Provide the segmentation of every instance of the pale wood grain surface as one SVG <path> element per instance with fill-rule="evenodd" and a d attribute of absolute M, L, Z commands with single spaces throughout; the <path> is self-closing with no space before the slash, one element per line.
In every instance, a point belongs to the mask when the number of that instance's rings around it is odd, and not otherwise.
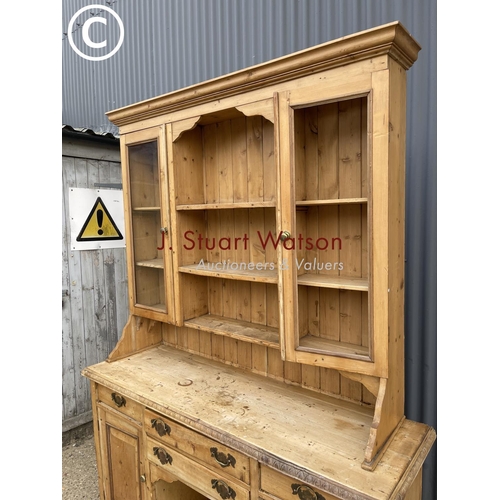
<path fill-rule="evenodd" d="M 290 474 L 344 499 L 349 491 L 359 496 L 351 498 L 389 499 L 403 476 L 410 476 L 414 468 L 416 474 L 433 440 L 433 432 L 427 425 L 405 420 L 374 472 L 365 471 L 361 467 L 372 416 L 370 411 L 354 404 L 338 401 L 295 387 L 233 369 L 208 360 L 162 346 L 148 350 L 113 363 L 101 363 L 85 370 L 86 376 L 168 416 L 278 470 Z"/>

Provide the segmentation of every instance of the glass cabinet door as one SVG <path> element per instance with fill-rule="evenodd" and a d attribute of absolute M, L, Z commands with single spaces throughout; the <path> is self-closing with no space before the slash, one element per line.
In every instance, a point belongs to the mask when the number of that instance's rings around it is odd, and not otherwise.
<path fill-rule="evenodd" d="M 290 91 L 280 95 L 280 143 L 291 145 L 281 150 L 281 197 L 283 204 L 281 224 L 281 262 L 286 262 L 281 267 L 284 299 L 283 340 L 286 360 L 339 369 L 355 368 L 368 374 L 373 370 L 370 277 L 370 216 L 369 97 L 367 93 L 325 101 L 301 103 L 302 97 Z"/>
<path fill-rule="evenodd" d="M 128 225 L 128 259 L 129 283 L 133 285 L 129 291 L 131 310 L 138 314 L 154 319 L 169 320 L 172 311 L 171 274 L 169 233 L 167 189 L 164 185 L 164 171 L 166 171 L 166 152 L 163 126 L 127 135 L 123 138 L 125 145 L 124 193 L 128 212 L 126 218 Z"/>

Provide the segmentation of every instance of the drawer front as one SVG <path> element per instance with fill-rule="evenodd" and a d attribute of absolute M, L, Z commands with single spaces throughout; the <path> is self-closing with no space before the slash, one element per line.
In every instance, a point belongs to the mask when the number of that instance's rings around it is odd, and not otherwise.
<path fill-rule="evenodd" d="M 213 499 L 249 500 L 249 491 L 235 480 L 205 467 L 159 441 L 147 437 L 147 459 L 164 470 L 170 475 L 175 477 L 190 487 Z"/>
<path fill-rule="evenodd" d="M 315 487 L 310 486 L 298 480 L 292 478 L 265 466 L 261 466 L 261 490 L 270 494 L 282 500 L 339 500 L 338 498 L 322 491 Z"/>
<path fill-rule="evenodd" d="M 145 408 L 144 413 L 145 430 L 149 435 L 175 449 L 178 449 L 202 462 L 216 472 L 220 471 L 226 474 L 249 484 L 249 458 L 242 454 L 234 450 L 154 412 Z"/>
<path fill-rule="evenodd" d="M 140 423 L 142 422 L 143 416 L 143 406 L 140 404 L 121 394 L 117 391 L 112 390 L 104 386 L 98 386 L 98 403 L 104 403 L 108 406 L 126 415 Z"/>

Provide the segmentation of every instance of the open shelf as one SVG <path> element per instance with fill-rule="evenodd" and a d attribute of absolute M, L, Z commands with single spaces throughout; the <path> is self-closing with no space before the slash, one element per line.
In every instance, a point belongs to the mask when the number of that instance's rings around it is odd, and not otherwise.
<path fill-rule="evenodd" d="M 304 274 L 297 277 L 298 285 L 330 288 L 361 291 L 368 291 L 369 287 L 368 279 L 362 278 L 356 278 L 337 276 L 317 274 Z"/>
<path fill-rule="evenodd" d="M 279 347 L 279 332 L 278 328 L 262 325 L 215 315 L 207 314 L 184 322 L 185 326 L 212 333 L 226 336 L 278 349 Z"/>
<path fill-rule="evenodd" d="M 166 309 L 166 304 L 164 303 L 159 303 L 148 305 L 146 305 L 141 303 L 137 303 L 136 306 L 141 306 L 139 307 L 143 308 L 164 313 Z"/>
<path fill-rule="evenodd" d="M 296 200 L 296 206 L 305 206 L 328 205 L 351 204 L 364 204 L 368 202 L 368 198 L 343 198 L 339 199 L 333 199 L 311 200 Z"/>
<path fill-rule="evenodd" d="M 135 263 L 136 266 L 153 268 L 158 269 L 163 269 L 164 267 L 164 262 L 163 258 L 157 258 L 149 260 L 141 261 Z"/>
<path fill-rule="evenodd" d="M 158 206 L 148 206 L 144 207 L 133 207 L 132 211 L 143 212 L 158 212 L 160 211 L 160 207 Z"/>
<path fill-rule="evenodd" d="M 302 351 L 328 355 L 334 355 L 342 357 L 347 357 L 359 359 L 369 359 L 369 351 L 368 347 L 322 338 L 311 335 L 308 335 L 301 338 L 297 350 Z"/>
<path fill-rule="evenodd" d="M 228 209 L 237 209 L 260 208 L 272 208 L 276 206 L 276 203 L 273 201 L 263 201 L 261 202 L 250 202 L 216 203 L 186 204 L 182 205 L 177 205 L 176 210 L 180 211 L 191 210 L 205 210 Z"/>
<path fill-rule="evenodd" d="M 242 263 L 230 262 L 227 264 L 224 262 L 203 262 L 202 268 L 200 264 L 187 265 L 179 267 L 179 272 L 212 277 L 236 280 L 276 284 L 278 281 L 278 272 L 273 263 L 274 270 L 266 269 L 248 269 L 248 266 L 263 267 L 270 263 Z M 230 265 L 235 263 L 234 270 Z"/>

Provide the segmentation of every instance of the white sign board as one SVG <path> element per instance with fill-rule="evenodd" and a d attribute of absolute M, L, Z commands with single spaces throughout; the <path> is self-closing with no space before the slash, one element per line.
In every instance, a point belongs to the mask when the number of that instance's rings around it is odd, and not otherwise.
<path fill-rule="evenodd" d="M 124 216 L 123 203 L 123 191 L 114 189 L 101 189 L 69 188 L 69 210 L 71 233 L 71 250 L 86 250 L 110 248 L 125 248 Z"/>

